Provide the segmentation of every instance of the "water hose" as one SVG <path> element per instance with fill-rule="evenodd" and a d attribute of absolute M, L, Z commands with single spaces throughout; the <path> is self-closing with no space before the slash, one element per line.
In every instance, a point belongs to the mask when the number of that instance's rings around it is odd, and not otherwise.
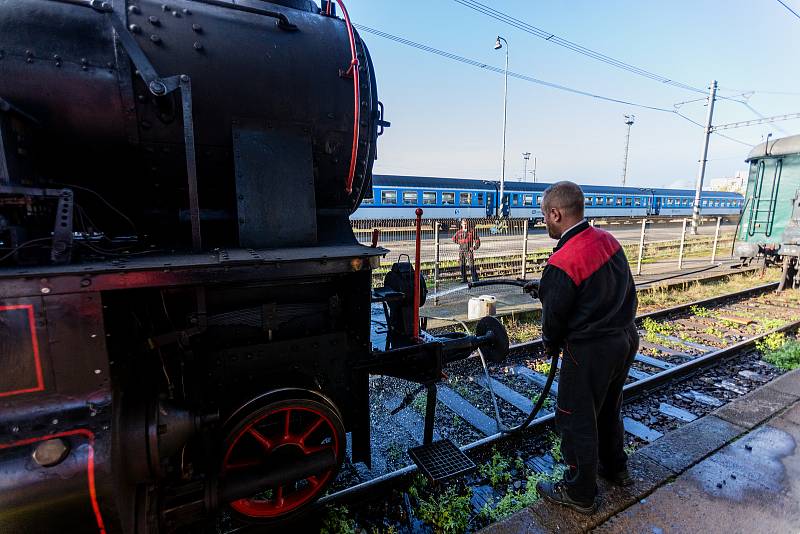
<path fill-rule="evenodd" d="M 524 430 L 533 422 L 543 406 L 546 399 L 549 395 L 558 367 L 558 362 L 560 351 L 556 351 L 551 355 L 550 368 L 544 386 L 533 408 L 524 421 L 512 428 L 504 428 L 499 417 L 499 413 L 496 414 L 499 431 L 504 434 L 512 434 L 520 432 Z M 468 283 L 468 288 L 480 287 L 494 285 L 507 285 L 519 287 L 524 287 L 534 281 L 529 281 L 518 279 L 499 279 L 495 280 L 485 280 Z M 657 280 L 643 282 L 634 285 L 651 284 L 681 276 L 699 273 L 716 267 L 719 265 L 713 265 L 698 270 L 662 278 Z M 494 402 L 494 392 L 490 389 L 491 394 Z M 488 382 L 488 369 L 486 372 Z"/>

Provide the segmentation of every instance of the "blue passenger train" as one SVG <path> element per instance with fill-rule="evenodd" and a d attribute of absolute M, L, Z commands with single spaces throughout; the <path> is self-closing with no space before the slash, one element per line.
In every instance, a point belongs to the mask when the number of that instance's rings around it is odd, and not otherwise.
<path fill-rule="evenodd" d="M 351 215 L 351 219 L 414 219 L 417 206 L 423 208 L 425 219 L 481 218 L 494 216 L 500 212 L 505 216 L 513 218 L 541 218 L 541 203 L 543 191 L 551 184 L 506 181 L 503 207 L 498 211 L 499 181 L 388 175 L 373 175 L 373 195 L 364 198 L 360 207 Z M 591 218 L 630 218 L 691 216 L 694 199 L 694 190 L 581 185 L 585 195 L 586 217 Z M 744 198 L 741 194 L 729 192 L 703 191 L 701 197 L 701 213 L 706 216 L 738 216 L 742 208 Z"/>

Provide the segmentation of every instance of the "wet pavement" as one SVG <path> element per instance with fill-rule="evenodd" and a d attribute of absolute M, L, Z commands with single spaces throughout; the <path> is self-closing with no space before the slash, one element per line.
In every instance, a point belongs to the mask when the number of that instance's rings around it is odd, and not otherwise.
<path fill-rule="evenodd" d="M 632 455 L 628 466 L 636 483 L 630 488 L 611 487 L 601 481 L 598 512 L 589 516 L 583 516 L 556 505 L 541 501 L 504 521 L 487 527 L 483 532 L 495 534 L 516 532 L 582 532 L 662 534 L 692 532 L 719 533 L 793 533 L 800 532 L 800 452 L 797 447 L 800 436 L 800 369 L 788 373 L 715 411 L 663 437 Z"/>

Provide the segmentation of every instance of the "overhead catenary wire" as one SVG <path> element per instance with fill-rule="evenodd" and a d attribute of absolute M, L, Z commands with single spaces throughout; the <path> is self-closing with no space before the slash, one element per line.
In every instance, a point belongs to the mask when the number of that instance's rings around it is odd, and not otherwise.
<path fill-rule="evenodd" d="M 493 66 L 486 63 L 448 52 L 379 30 L 360 24 L 355 24 L 356 29 L 414 48 L 488 71 L 501 74 L 505 72 L 502 68 Z M 509 71 L 507 76 L 559 90 L 610 102 L 667 113 L 676 113 L 673 110 L 661 107 L 648 105 L 598 94 L 587 91 L 540 79 L 520 73 Z"/>
<path fill-rule="evenodd" d="M 490 7 L 475 0 L 453 0 L 457 3 L 530 34 L 562 47 L 612 66 L 661 83 L 697 93 L 706 93 L 705 89 L 699 88 L 647 70 L 625 62 L 561 37 L 550 32 L 534 26 L 524 21 Z"/>
<path fill-rule="evenodd" d="M 614 103 L 675 115 L 699 127 L 705 128 L 702 124 L 680 113 L 675 109 L 671 109 L 643 104 L 598 94 L 562 85 L 515 72 L 509 71 L 508 76 L 516 79 L 575 94 Z M 364 25 L 356 23 L 354 25 L 358 30 L 410 47 L 484 70 L 500 74 L 505 73 L 504 69 L 487 64 L 483 62 L 445 51 Z M 717 135 L 746 146 L 754 146 L 752 144 L 717 133 Z"/>
<path fill-rule="evenodd" d="M 800 14 L 799 14 L 790 7 L 784 2 L 781 0 L 777 0 L 778 2 L 797 18 L 800 19 Z"/>

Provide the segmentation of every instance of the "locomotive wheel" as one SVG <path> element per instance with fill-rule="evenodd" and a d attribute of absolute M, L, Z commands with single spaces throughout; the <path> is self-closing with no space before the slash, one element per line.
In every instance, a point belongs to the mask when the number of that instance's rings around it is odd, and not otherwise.
<path fill-rule="evenodd" d="M 303 398 L 291 398 L 272 402 L 250 413 L 232 430 L 225 442 L 221 475 L 239 473 L 243 470 L 255 470 L 264 465 L 289 465 L 293 462 L 300 462 L 305 457 L 330 448 L 336 458 L 336 465 L 318 475 L 292 481 L 285 485 L 263 491 L 250 497 L 228 503 L 232 510 L 247 520 L 278 521 L 290 517 L 320 496 L 334 479 L 343 460 L 345 445 L 345 433 L 341 416 L 331 403 Z"/>

